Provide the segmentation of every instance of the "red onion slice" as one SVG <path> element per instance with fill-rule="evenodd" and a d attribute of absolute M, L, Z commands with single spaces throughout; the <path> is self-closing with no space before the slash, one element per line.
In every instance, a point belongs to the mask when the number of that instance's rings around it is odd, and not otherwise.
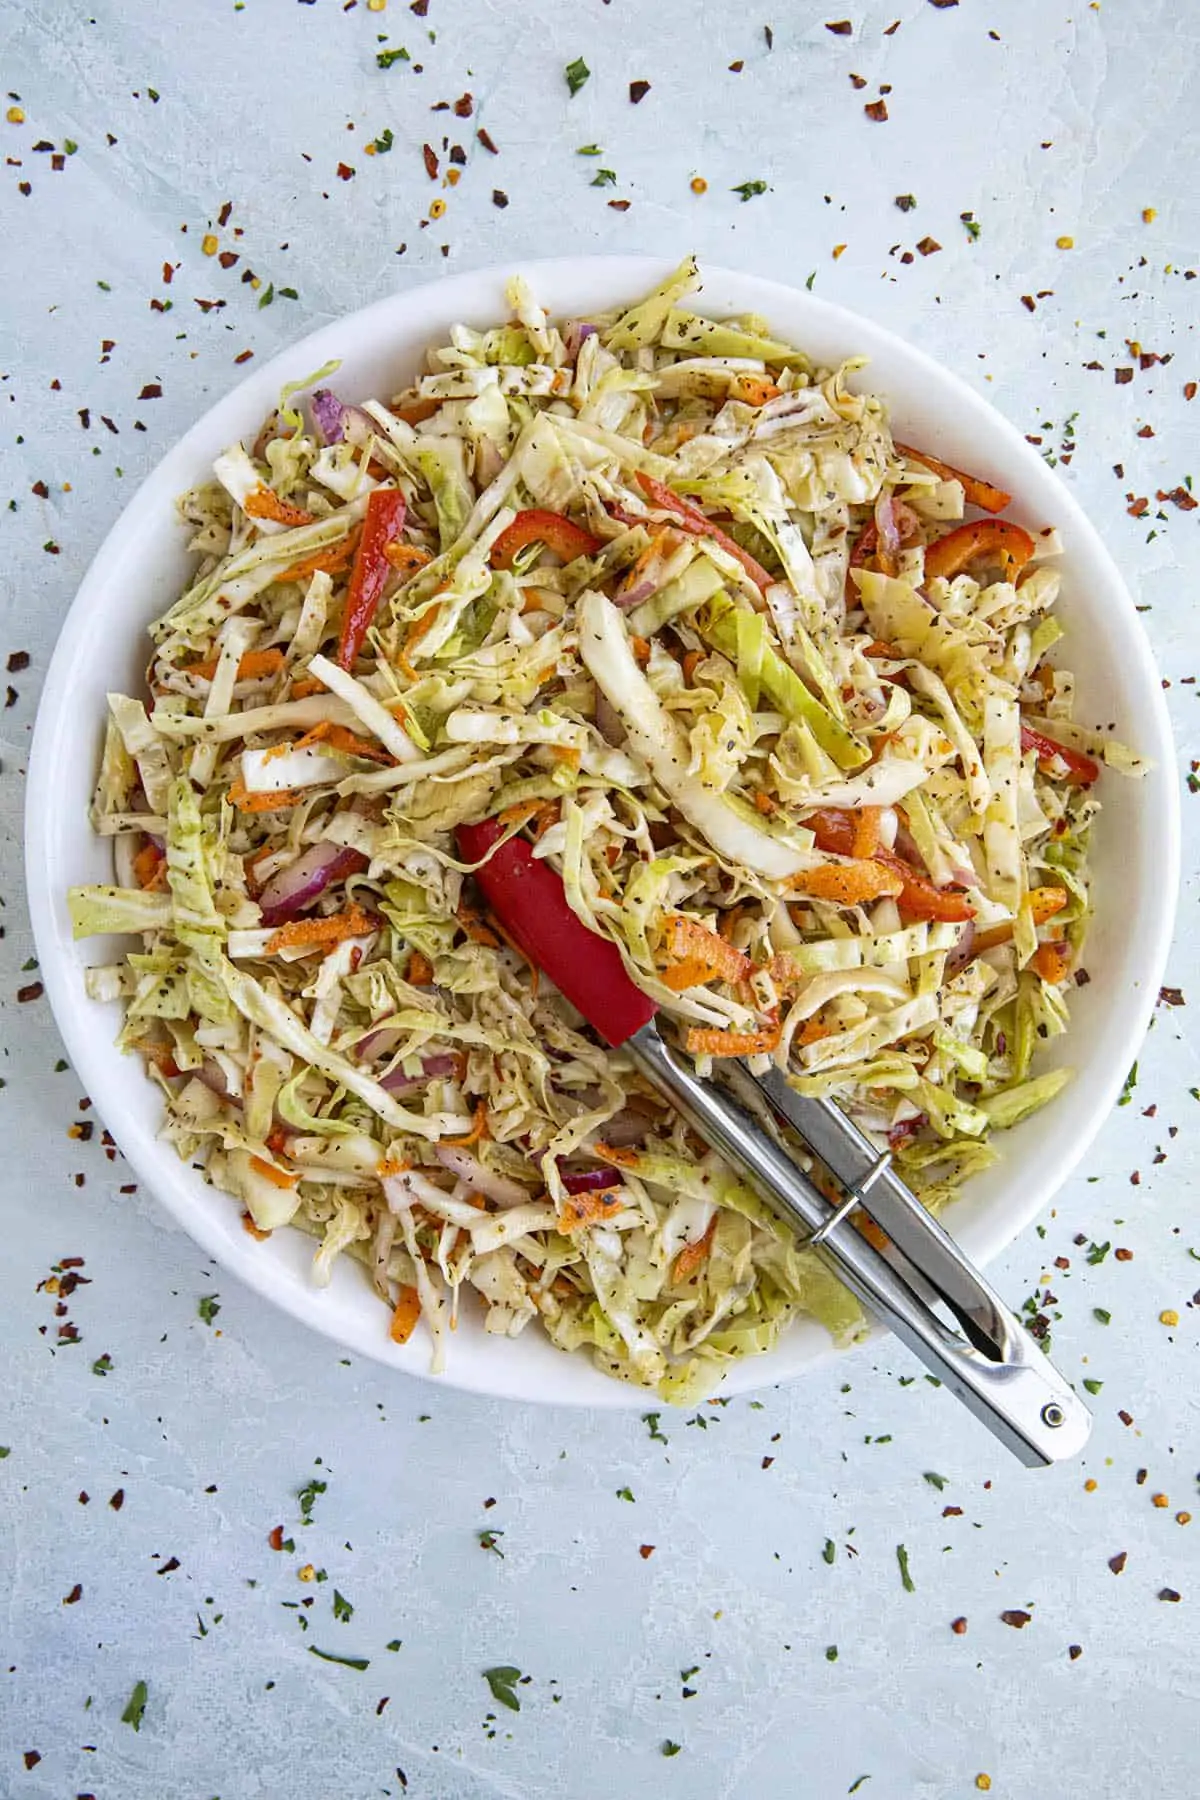
<path fill-rule="evenodd" d="M 560 1170 L 560 1177 L 565 1191 L 571 1195 L 617 1187 L 623 1185 L 612 1169 L 594 1169 L 585 1171 L 572 1171 Z"/>
<path fill-rule="evenodd" d="M 973 920 L 967 920 L 962 924 L 958 938 L 952 949 L 948 953 L 944 967 L 944 975 L 948 979 L 958 974 L 973 960 L 976 935 L 976 927 Z"/>
<path fill-rule="evenodd" d="M 436 1078 L 446 1077 L 455 1072 L 456 1060 L 452 1054 L 438 1054 L 423 1059 L 421 1075 L 409 1077 L 402 1068 L 397 1068 L 381 1078 L 380 1085 L 390 1093 L 397 1094 L 411 1091 Z M 369 1039 L 359 1045 L 360 1055 Z"/>
<path fill-rule="evenodd" d="M 259 900 L 264 925 L 275 926 L 293 917 L 314 902 L 330 884 L 366 869 L 368 858 L 357 850 L 323 840 L 308 848 L 290 864 L 271 878 L 264 888 Z"/>
<path fill-rule="evenodd" d="M 874 507 L 874 518 L 877 529 L 880 547 L 890 556 L 896 555 L 901 547 L 901 535 L 896 521 L 893 502 L 890 491 L 885 489 L 880 492 Z"/>

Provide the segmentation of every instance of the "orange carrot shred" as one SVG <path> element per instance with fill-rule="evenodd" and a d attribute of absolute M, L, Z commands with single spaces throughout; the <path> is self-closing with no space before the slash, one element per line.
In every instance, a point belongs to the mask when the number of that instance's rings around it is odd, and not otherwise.
<path fill-rule="evenodd" d="M 277 647 L 269 647 L 264 649 L 248 651 L 239 659 L 235 676 L 238 681 L 262 679 L 279 671 L 284 665 L 285 659 L 283 651 Z M 214 657 L 202 661 L 183 664 L 180 672 L 210 681 L 215 676 L 218 665 L 218 658 Z"/>
<path fill-rule="evenodd" d="M 619 1185 L 611 1188 L 592 1190 L 568 1196 L 558 1212 L 556 1223 L 559 1234 L 568 1235 L 581 1227 L 611 1215 L 621 1203 Z"/>
<path fill-rule="evenodd" d="M 901 893 L 904 881 L 893 871 L 873 859 L 857 862 L 829 863 L 801 872 L 792 878 L 792 888 L 807 896 L 825 900 L 842 907 L 856 906 L 886 896 L 895 896 Z"/>
<path fill-rule="evenodd" d="M 854 816 L 854 832 L 851 855 L 856 859 L 870 859 L 880 844 L 880 825 L 883 809 L 876 807 L 863 807 Z"/>
<path fill-rule="evenodd" d="M 273 954 L 283 949 L 300 948 L 331 948 L 348 938 L 366 935 L 376 929 L 376 919 L 353 903 L 346 911 L 324 917 L 290 920 L 278 928 L 267 942 L 266 954 Z"/>
<path fill-rule="evenodd" d="M 1068 905 L 1069 897 L 1067 891 L 1060 887 L 1051 885 L 1031 888 L 1028 898 L 1032 920 L 1035 926 L 1040 926 Z"/>
<path fill-rule="evenodd" d="M 677 1284 L 684 1282 L 708 1260 L 716 1234 L 717 1215 L 715 1212 L 703 1235 L 684 1246 L 676 1257 L 672 1271 L 672 1281 Z"/>
<path fill-rule="evenodd" d="M 1058 985 L 1065 979 L 1070 971 L 1071 950 L 1067 941 L 1055 940 L 1041 944 L 1031 960 L 1031 965 L 1039 976 L 1049 985 Z"/>
<path fill-rule="evenodd" d="M 315 515 L 284 500 L 269 487 L 261 485 L 246 497 L 242 504 L 245 512 L 251 517 L 265 519 L 291 526 L 302 526 L 313 522 Z"/>
<path fill-rule="evenodd" d="M 272 1235 L 270 1230 L 264 1230 L 259 1228 L 248 1211 L 244 1211 L 241 1216 L 242 1229 L 257 1241 L 265 1241 Z"/>
<path fill-rule="evenodd" d="M 154 891 L 166 886 L 166 859 L 154 844 L 146 844 L 133 860 L 133 871 L 140 888 L 149 891 Z"/>
<path fill-rule="evenodd" d="M 271 792 L 248 792 L 239 776 L 229 787 L 228 796 L 232 804 L 240 810 L 250 812 L 266 812 L 286 809 L 298 803 L 303 797 L 303 790 L 279 790 Z"/>
<path fill-rule="evenodd" d="M 756 1031 L 737 1031 L 714 1028 L 689 1028 L 684 1042 L 688 1051 L 693 1056 L 705 1055 L 715 1057 L 741 1057 L 770 1053 L 778 1046 L 781 1034 L 781 1026 L 777 1023 Z"/>
<path fill-rule="evenodd" d="M 491 1136 L 488 1121 L 488 1111 L 486 1103 L 482 1100 L 477 1103 L 473 1113 L 471 1129 L 465 1136 L 449 1139 L 441 1139 L 441 1143 L 449 1147 L 466 1147 Z"/>
<path fill-rule="evenodd" d="M 433 977 L 433 967 L 428 958 L 419 950 L 413 949 L 410 954 L 406 975 L 406 979 L 411 985 L 420 987 L 430 985 Z"/>
<path fill-rule="evenodd" d="M 397 1344 L 405 1344 L 411 1336 L 421 1316 L 421 1305 L 418 1289 L 414 1286 L 408 1285 L 401 1287 L 389 1326 L 389 1338 Z"/>
<path fill-rule="evenodd" d="M 283 1190 L 291 1190 L 298 1184 L 300 1177 L 296 1172 L 283 1170 L 272 1163 L 255 1155 L 250 1156 L 250 1166 L 259 1174 L 274 1186 Z"/>

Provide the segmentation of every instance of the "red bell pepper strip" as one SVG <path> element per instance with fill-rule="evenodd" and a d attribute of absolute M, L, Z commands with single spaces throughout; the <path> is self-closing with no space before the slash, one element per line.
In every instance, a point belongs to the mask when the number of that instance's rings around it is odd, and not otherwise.
<path fill-rule="evenodd" d="M 893 851 L 877 846 L 872 853 L 872 860 L 891 870 L 901 878 L 903 886 L 896 900 L 899 910 L 910 918 L 955 921 L 965 921 L 975 917 L 975 909 L 966 896 L 954 890 L 939 888 Z M 817 847 L 825 852 L 849 857 L 853 855 L 856 828 L 854 812 L 850 809 L 821 808 L 808 816 L 802 823 L 813 832 Z"/>
<path fill-rule="evenodd" d="M 967 522 L 928 547 L 925 554 L 925 575 L 927 580 L 937 577 L 951 579 L 981 560 L 1001 565 L 1008 580 L 1014 578 L 1035 552 L 1034 539 L 1020 527 L 1009 521 L 989 518 Z"/>
<path fill-rule="evenodd" d="M 1090 756 L 1061 744 L 1022 723 L 1021 730 L 1021 747 L 1023 752 L 1035 751 L 1040 765 L 1057 763 L 1065 766 L 1067 772 L 1065 779 L 1073 785 L 1090 786 L 1100 777 L 1100 765 Z"/>
<path fill-rule="evenodd" d="M 775 578 L 731 537 L 722 530 L 697 507 L 685 500 L 664 484 L 639 471 L 636 479 L 646 497 L 656 506 L 673 513 L 680 520 L 680 528 L 694 536 L 707 536 L 738 561 L 761 592 L 773 585 Z"/>
<path fill-rule="evenodd" d="M 1012 495 L 982 479 L 943 462 L 924 451 L 895 441 L 894 447 L 899 454 L 928 468 L 943 480 L 957 480 L 963 488 L 965 497 L 968 502 L 991 514 L 1001 513 L 1010 503 Z"/>
<path fill-rule="evenodd" d="M 353 564 L 344 610 L 337 662 L 344 670 L 351 670 L 379 606 L 385 585 L 393 570 L 385 554 L 388 545 L 398 537 L 405 521 L 406 505 L 404 495 L 396 488 L 376 488 L 368 497 L 365 520 Z"/>
<path fill-rule="evenodd" d="M 510 569 L 517 554 L 530 543 L 540 541 L 566 563 L 581 556 L 593 554 L 601 548 L 602 541 L 564 515 L 549 510 L 529 509 L 518 513 L 513 521 L 496 539 L 490 554 L 491 566 L 498 569 Z"/>

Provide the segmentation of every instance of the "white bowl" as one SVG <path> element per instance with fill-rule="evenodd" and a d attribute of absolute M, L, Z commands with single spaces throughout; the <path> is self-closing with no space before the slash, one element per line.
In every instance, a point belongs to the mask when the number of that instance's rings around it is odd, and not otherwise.
<path fill-rule="evenodd" d="M 29 773 L 26 840 L 29 895 L 43 979 L 72 1062 L 134 1171 L 205 1250 L 262 1295 L 346 1348 L 420 1376 L 428 1370 L 428 1343 L 420 1332 L 403 1348 L 388 1341 L 386 1315 L 359 1266 L 343 1259 L 325 1291 L 308 1280 L 313 1240 L 289 1230 L 258 1244 L 242 1229 L 238 1204 L 209 1186 L 157 1138 L 161 1100 L 136 1059 L 114 1050 L 121 1009 L 87 1000 L 82 970 L 112 957 L 103 942 L 73 943 L 65 900 L 69 884 L 112 880 L 110 844 L 93 836 L 87 820 L 108 690 L 138 693 L 147 652 L 145 629 L 180 589 L 189 568 L 174 498 L 207 474 L 214 456 L 237 438 L 253 438 L 284 384 L 340 357 L 336 388 L 348 399 L 389 394 L 410 380 L 425 350 L 456 320 L 481 328 L 504 316 L 507 268 L 464 274 L 397 294 L 312 334 L 248 377 L 194 426 L 150 475 L 117 521 L 86 576 L 57 643 L 41 702 Z M 1071 495 L 1015 430 L 959 379 L 876 325 L 821 299 L 760 278 L 708 267 L 700 305 L 716 315 L 753 310 L 824 365 L 861 352 L 871 359 L 864 381 L 889 399 L 898 436 L 1000 482 L 1017 496 L 1015 510 L 1029 526 L 1057 524 L 1065 544 L 1064 651 L 1078 678 L 1081 718 L 1108 725 L 1156 764 L 1142 783 L 1107 774 L 1094 858 L 1096 914 L 1085 956 L 1091 982 L 1072 997 L 1072 1031 L 1043 1062 L 1067 1061 L 1076 1078 L 1053 1104 L 1000 1140 L 1004 1153 L 952 1209 L 951 1226 L 969 1254 L 985 1263 L 1031 1223 L 1084 1154 L 1115 1101 L 1150 1017 L 1169 944 L 1178 877 L 1179 818 L 1167 714 L 1146 639 L 1117 570 Z M 491 1338 L 466 1317 L 451 1346 L 446 1384 L 482 1393 L 548 1402 L 644 1408 L 646 1392 L 601 1376 L 583 1355 L 564 1356 L 531 1327 L 516 1341 Z M 562 258 L 521 265 L 552 316 L 578 316 L 631 299 L 664 277 L 666 265 L 645 257 Z M 733 1365 L 722 1391 L 736 1392 L 797 1376 L 830 1350 L 825 1332 L 812 1323 L 793 1326 L 773 1354 Z"/>

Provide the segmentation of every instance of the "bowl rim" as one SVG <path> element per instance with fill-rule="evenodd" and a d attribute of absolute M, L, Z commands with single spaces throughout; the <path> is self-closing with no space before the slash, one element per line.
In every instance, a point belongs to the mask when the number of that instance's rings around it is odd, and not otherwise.
<path fill-rule="evenodd" d="M 276 1264 L 246 1237 L 244 1246 L 208 1212 L 189 1206 L 179 1175 L 191 1177 L 172 1149 L 134 1126 L 113 1086 L 122 1054 L 88 1022 L 78 969 L 60 925 L 65 903 L 52 871 L 51 843 L 57 742 L 66 727 L 72 670 L 121 558 L 146 509 L 169 501 L 193 479 L 200 447 L 223 415 L 266 416 L 284 383 L 325 363 L 338 336 L 403 337 L 405 310 L 427 306 L 432 295 L 445 295 L 444 325 L 478 308 L 480 297 L 520 273 L 537 293 L 563 285 L 584 295 L 589 283 L 634 294 L 648 290 L 674 266 L 670 259 L 643 255 L 521 258 L 421 280 L 304 334 L 217 398 L 151 468 L 107 533 L 82 579 L 57 636 L 40 698 L 28 768 L 25 816 L 25 870 L 35 944 L 47 996 L 72 1063 L 137 1176 L 200 1247 L 259 1294 L 341 1346 L 418 1377 L 427 1375 L 426 1347 L 417 1340 L 399 1352 L 382 1329 L 352 1335 L 321 1312 L 316 1289 L 307 1293 L 280 1280 Z M 1118 603 L 1143 722 L 1138 748 L 1173 778 L 1174 749 L 1165 701 L 1146 634 L 1115 561 L 1070 489 L 1054 478 L 1014 425 L 950 368 L 873 319 L 777 280 L 703 261 L 704 285 L 729 285 L 747 295 L 742 310 L 785 310 L 799 322 L 788 333 L 799 337 L 806 314 L 814 328 L 847 344 L 846 354 L 899 359 L 952 395 L 964 428 L 1004 445 L 1038 486 L 1054 481 L 1054 523 L 1066 525 L 1097 563 Z M 1112 1003 L 1123 1013 L 1122 1052 L 1090 1085 L 1088 1119 L 1006 1215 L 975 1222 L 968 1249 L 983 1263 L 1024 1231 L 1083 1158 L 1115 1102 L 1154 1008 L 1172 936 L 1179 876 L 1181 821 L 1177 782 L 1159 780 L 1155 846 L 1160 874 L 1151 917 L 1140 916 L 1137 978 Z M 644 1407 L 654 1395 L 599 1375 L 584 1359 L 546 1347 L 558 1361 L 560 1378 L 531 1383 L 506 1373 L 502 1350 L 492 1355 L 434 1378 L 440 1385 L 500 1398 L 621 1409 Z M 730 1395 L 794 1378 L 837 1352 L 811 1333 L 802 1354 L 781 1359 L 781 1349 L 731 1365 L 718 1391 Z M 380 1315 L 372 1303 L 362 1314 L 378 1324 Z"/>

